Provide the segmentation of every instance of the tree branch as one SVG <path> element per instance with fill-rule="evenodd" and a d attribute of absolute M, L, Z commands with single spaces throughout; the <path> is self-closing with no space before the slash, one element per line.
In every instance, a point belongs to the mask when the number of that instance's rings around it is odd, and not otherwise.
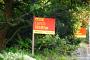
<path fill-rule="evenodd" d="M 6 44 L 13 39 L 13 38 L 21 29 L 29 27 L 29 25 L 25 25 L 27 26 L 23 26 L 17 29 L 9 39 L 8 39 Z"/>
<path fill-rule="evenodd" d="M 4 9 L 2 7 L 6 5 L 2 3 L 0 3 L 0 10 L 4 11 Z"/>

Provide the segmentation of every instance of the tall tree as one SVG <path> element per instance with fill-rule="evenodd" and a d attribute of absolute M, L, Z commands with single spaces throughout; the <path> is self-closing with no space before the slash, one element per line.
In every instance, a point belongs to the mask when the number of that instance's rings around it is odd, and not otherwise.
<path fill-rule="evenodd" d="M 10 18 L 12 17 L 12 10 L 13 4 L 13 0 L 4 0 L 5 5 L 4 10 L 4 15 L 6 19 L 6 22 L 10 22 Z M 8 25 L 7 23 L 3 25 L 1 30 L 0 31 L 0 49 L 1 51 L 4 47 L 5 49 L 6 43 L 6 37 L 5 39 L 6 36 Z"/>
<path fill-rule="evenodd" d="M 72 33 L 73 31 L 70 31 L 76 28 L 75 27 L 80 24 L 77 24 L 79 20 L 77 17 L 78 17 L 77 14 L 77 13 L 83 9 L 85 6 L 86 8 L 87 3 L 84 1 L 88 1 L 89 2 L 90 0 L 1 0 L 0 1 L 1 2 L 2 1 L 4 2 L 2 4 L 0 2 L 0 4 L 0 9 L 1 9 L 5 12 L 4 13 L 5 21 L 8 22 L 3 25 L 1 26 L 0 24 L 0 49 L 5 47 L 6 39 L 7 38 L 5 38 L 8 32 L 7 31 L 7 30 L 9 26 L 9 24 L 7 23 L 12 23 L 12 17 L 15 18 L 22 15 L 23 14 L 25 14 L 27 12 L 31 12 L 36 16 L 46 17 L 50 17 L 54 16 L 57 20 L 59 22 L 55 25 L 57 25 L 57 30 L 59 31 L 58 33 L 57 31 L 58 35 L 60 31 L 60 34 L 61 35 L 63 36 L 71 34 L 70 33 L 70 32 Z M 30 20 L 29 24 L 31 21 L 31 19 L 29 17 L 31 16 L 27 15 L 22 18 L 25 20 Z M 14 23 L 16 23 L 21 19 L 17 19 L 19 20 L 14 21 Z M 78 9 L 82 9 L 80 10 L 78 12 Z M 26 24 L 21 24 L 24 25 Z M 36 3 L 34 2 L 36 1 Z M 4 8 L 1 8 L 1 7 L 2 7 Z M 76 16 L 75 14 L 76 12 Z M 24 22 L 23 20 L 22 22 Z M 15 27 L 14 29 L 16 29 Z M 4 5 L 2 6 L 1 5 Z"/>

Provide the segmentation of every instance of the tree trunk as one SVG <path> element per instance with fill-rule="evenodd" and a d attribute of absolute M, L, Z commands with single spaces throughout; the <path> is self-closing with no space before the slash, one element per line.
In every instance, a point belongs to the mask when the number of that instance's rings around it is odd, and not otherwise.
<path fill-rule="evenodd" d="M 10 20 L 12 16 L 12 12 L 13 0 L 4 0 L 5 3 L 4 14 L 6 18 L 6 22 L 10 22 Z M 6 35 L 8 32 L 7 31 L 8 25 L 6 24 L 4 25 L 2 25 L 3 30 L 2 28 L 0 31 L 0 50 L 4 49 L 6 46 Z"/>
<path fill-rule="evenodd" d="M 6 43 L 5 35 L 5 31 L 4 30 L 0 30 L 0 50 L 4 49 L 6 47 L 5 43 Z"/>
<path fill-rule="evenodd" d="M 4 8 L 5 12 L 4 13 L 7 20 L 11 18 L 12 18 L 12 14 L 13 4 L 13 0 L 4 0 L 5 4 L 5 10 Z"/>

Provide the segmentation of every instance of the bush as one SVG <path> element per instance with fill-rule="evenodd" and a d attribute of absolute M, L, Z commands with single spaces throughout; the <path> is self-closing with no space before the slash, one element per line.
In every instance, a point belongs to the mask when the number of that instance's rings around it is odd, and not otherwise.
<path fill-rule="evenodd" d="M 23 51 L 21 52 L 14 52 L 16 53 L 10 52 L 4 52 L 1 54 L 0 52 L 0 60 L 35 60 L 27 54 L 26 55 Z"/>
<path fill-rule="evenodd" d="M 22 39 L 17 41 L 18 43 L 18 45 L 17 46 L 21 49 L 30 50 L 32 45 L 31 46 L 32 42 L 31 39 L 27 38 L 28 39 Z"/>
<path fill-rule="evenodd" d="M 75 56 L 66 56 L 62 55 L 62 56 L 52 51 L 52 52 L 45 53 L 48 55 L 39 54 L 35 55 L 35 58 L 38 60 L 77 60 L 79 59 Z M 45 50 L 44 53 L 46 52 Z"/>
<path fill-rule="evenodd" d="M 73 42 L 66 38 L 65 39 L 61 39 L 59 36 L 59 35 L 54 36 L 52 35 L 46 35 L 40 38 L 37 37 L 35 40 L 35 50 L 39 52 L 42 52 L 46 50 L 51 51 L 52 50 L 60 54 L 61 55 L 65 55 L 69 54 L 70 55 L 77 47 L 78 49 L 78 43 L 79 45 L 80 41 L 76 39 L 74 40 L 73 41 Z"/>
<path fill-rule="evenodd" d="M 56 35 L 36 35 L 35 38 L 35 52 L 37 53 L 41 53 L 45 54 L 47 52 L 53 51 L 61 55 L 68 55 L 66 54 L 71 55 L 72 52 L 77 48 L 78 48 L 78 44 L 79 44 L 81 40 L 79 39 L 70 39 L 72 38 L 68 39 L 70 38 L 65 38 L 61 39 L 59 36 L 59 35 L 54 36 Z M 31 44 L 32 40 L 28 38 L 29 39 L 24 39 L 18 40 L 18 42 L 19 43 L 15 44 L 15 48 L 21 49 L 29 51 L 31 51 L 32 42 Z M 11 50 L 15 52 L 16 51 L 18 50 L 16 49 L 11 48 L 8 50 Z M 45 53 L 42 52 L 46 51 L 45 52 Z"/>
<path fill-rule="evenodd" d="M 37 37 L 35 40 L 35 47 L 37 50 L 41 50 L 41 51 L 47 48 L 47 49 L 51 50 L 56 47 L 56 42 L 58 41 L 54 40 L 57 38 L 54 36 L 50 35 L 46 35 L 40 38 Z"/>

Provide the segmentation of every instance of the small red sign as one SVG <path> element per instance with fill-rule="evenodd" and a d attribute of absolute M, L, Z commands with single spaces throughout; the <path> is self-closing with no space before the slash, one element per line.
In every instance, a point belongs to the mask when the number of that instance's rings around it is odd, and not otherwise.
<path fill-rule="evenodd" d="M 81 37 L 85 38 L 86 36 L 86 28 L 80 28 L 80 30 L 75 33 L 76 37 Z"/>
<path fill-rule="evenodd" d="M 34 17 L 33 27 L 33 31 L 34 33 L 45 34 L 55 34 L 55 19 L 53 18 L 44 18 L 38 17 Z"/>

